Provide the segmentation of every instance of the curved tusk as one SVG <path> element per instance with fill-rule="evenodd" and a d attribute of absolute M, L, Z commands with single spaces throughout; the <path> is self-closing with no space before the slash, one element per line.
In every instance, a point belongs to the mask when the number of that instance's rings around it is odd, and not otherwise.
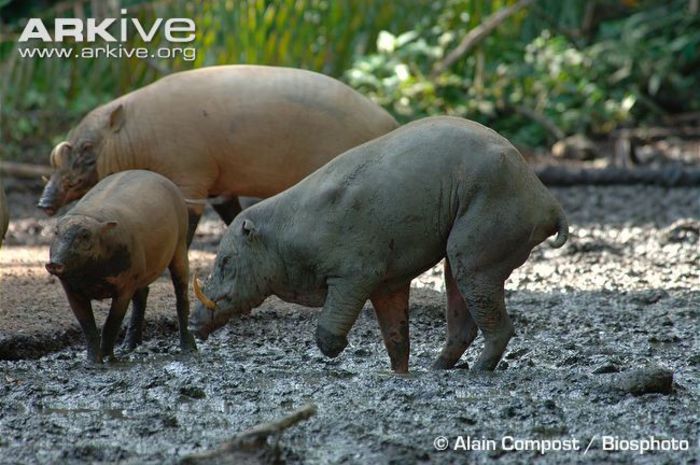
<path fill-rule="evenodd" d="M 53 169 L 57 168 L 56 153 L 56 148 L 55 148 L 51 151 L 50 156 L 50 164 Z"/>
<path fill-rule="evenodd" d="M 195 273 L 193 281 L 193 288 L 195 295 L 200 302 L 208 309 L 212 311 L 216 310 L 217 306 L 215 302 L 208 298 L 203 292 L 201 288 L 201 282 Z"/>
<path fill-rule="evenodd" d="M 50 163 L 53 168 L 58 168 L 62 167 L 65 161 L 66 155 L 66 151 L 70 151 L 72 148 L 72 144 L 66 141 L 63 141 L 56 145 L 51 152 L 50 157 Z"/>
<path fill-rule="evenodd" d="M 45 185 L 46 184 L 49 182 L 49 178 L 45 176 L 42 176 L 41 178 Z"/>

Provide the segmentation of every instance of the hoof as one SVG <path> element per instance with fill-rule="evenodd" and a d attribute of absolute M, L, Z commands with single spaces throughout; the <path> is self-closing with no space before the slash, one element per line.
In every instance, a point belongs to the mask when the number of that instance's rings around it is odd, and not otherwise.
<path fill-rule="evenodd" d="M 328 331 L 323 327 L 319 326 L 316 331 L 316 342 L 318 347 L 325 356 L 332 358 L 336 357 L 344 350 L 348 343 L 347 337 L 333 334 Z"/>
<path fill-rule="evenodd" d="M 89 364 L 94 366 L 101 365 L 103 364 L 103 360 L 101 356 L 95 357 L 88 356 L 86 360 Z"/>
<path fill-rule="evenodd" d="M 397 374 L 407 374 L 409 370 L 408 367 L 408 358 L 407 354 L 402 356 L 393 358 L 390 356 L 392 371 Z"/>
<path fill-rule="evenodd" d="M 453 368 L 454 364 L 455 363 L 450 363 L 443 358 L 442 357 L 438 357 L 432 365 L 431 368 L 433 370 L 447 370 Z"/>
<path fill-rule="evenodd" d="M 477 362 L 474 366 L 471 371 L 475 372 L 488 373 L 492 372 L 495 370 L 496 366 L 491 363 L 481 363 Z"/>
<path fill-rule="evenodd" d="M 409 371 L 407 366 L 392 366 L 392 371 L 397 375 L 408 375 Z"/>
<path fill-rule="evenodd" d="M 197 352 L 197 347 L 196 343 L 195 338 L 192 334 L 188 332 L 185 336 L 181 337 L 180 346 L 182 352 L 187 353 L 192 353 Z"/>
<path fill-rule="evenodd" d="M 141 345 L 142 341 L 138 340 L 139 341 L 129 338 L 127 338 L 121 346 L 123 350 L 127 352 L 131 352 L 135 350 L 139 345 Z"/>
<path fill-rule="evenodd" d="M 100 352 L 92 352 L 88 351 L 86 359 L 88 363 L 95 365 L 101 365 L 103 362 L 103 358 Z"/>

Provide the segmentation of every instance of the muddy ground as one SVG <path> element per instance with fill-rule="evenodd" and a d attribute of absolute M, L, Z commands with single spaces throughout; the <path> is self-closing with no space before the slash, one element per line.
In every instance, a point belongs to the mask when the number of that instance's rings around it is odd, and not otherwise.
<path fill-rule="evenodd" d="M 120 362 L 102 367 L 87 366 L 80 335 L 58 283 L 43 270 L 52 221 L 43 218 L 31 207 L 37 193 L 24 184 L 7 182 L 14 221 L 0 256 L 0 356 L 0 438 L 0 463 L 175 463 L 188 454 L 212 448 L 243 429 L 278 417 L 310 402 L 319 406 L 317 415 L 282 434 L 278 454 L 286 463 L 489 463 L 495 459 L 502 463 L 698 463 L 700 345 L 698 339 L 700 299 L 700 189 L 665 189 L 653 187 L 580 187 L 554 190 L 564 205 L 572 225 L 572 240 L 561 250 L 541 245 L 507 283 L 507 304 L 517 330 L 503 362 L 493 374 L 479 375 L 464 369 L 436 372 L 428 370 L 445 337 L 444 288 L 439 267 L 416 280 L 411 303 L 411 375 L 392 375 L 371 305 L 367 305 L 350 337 L 350 346 L 335 360 L 324 359 L 312 341 L 318 311 L 269 299 L 257 311 L 214 334 L 193 357 L 180 356 L 174 327 L 174 298 L 166 275 L 151 290 L 147 342 L 133 354 L 123 354 Z M 636 368 L 662 367 L 673 372 L 672 392 L 636 395 L 623 391 L 620 378 Z M 208 213 L 191 252 L 194 269 L 210 267 L 222 226 L 213 214 Z M 624 440 L 673 439 L 687 441 L 687 451 L 603 451 L 602 435 Z M 508 435 L 521 439 L 578 441 L 578 452 L 503 451 L 501 440 Z M 497 441 L 496 451 L 452 450 L 459 436 Z M 462 361 L 472 364 L 482 344 L 479 337 Z M 448 451 L 437 452 L 433 440 L 444 435 L 449 441 Z M 98 318 L 105 318 L 105 303 L 97 309 Z"/>

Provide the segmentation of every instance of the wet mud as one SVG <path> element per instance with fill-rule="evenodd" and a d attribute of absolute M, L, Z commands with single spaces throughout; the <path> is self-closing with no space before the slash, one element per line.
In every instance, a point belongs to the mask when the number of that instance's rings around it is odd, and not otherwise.
<path fill-rule="evenodd" d="M 444 309 L 446 301 L 440 265 L 413 283 L 410 311 L 411 356 L 408 376 L 393 375 L 372 308 L 368 302 L 349 338 L 350 346 L 334 361 L 321 356 L 313 338 L 318 311 L 270 299 L 250 315 L 232 322 L 201 344 L 194 357 L 180 354 L 175 323 L 174 295 L 166 274 L 155 284 L 150 296 L 145 344 L 132 353 L 121 352 L 120 361 L 95 368 L 85 361 L 85 348 L 59 285 L 43 269 L 51 223 L 30 208 L 31 195 L 17 188 L 8 195 L 14 219 L 6 246 L 0 252 L 0 369 L 0 463 L 78 464 L 89 463 L 177 463 L 189 454 L 211 449 L 243 430 L 312 403 L 318 407 L 317 415 L 283 433 L 279 441 L 279 458 L 286 463 L 573 463 L 697 463 L 700 396 L 700 345 L 698 339 L 700 308 L 700 190 L 630 186 L 626 187 L 554 189 L 570 217 L 572 236 L 566 247 L 555 251 L 543 243 L 507 283 L 507 305 L 517 331 L 495 373 L 479 374 L 463 369 L 436 372 L 429 369 L 445 339 Z M 208 212 L 190 255 L 194 269 L 210 267 L 222 228 L 215 216 Z M 686 451 L 606 451 L 600 438 L 605 435 L 624 440 L 656 438 L 689 441 Z M 503 436 L 539 441 L 578 440 L 580 451 L 511 451 L 501 448 Z M 458 436 L 497 442 L 496 450 L 453 450 Z M 461 362 L 471 367 L 483 343 L 479 336 Z M 437 436 L 448 438 L 448 450 L 436 451 Z M 98 320 L 106 315 L 106 304 L 97 307 Z"/>

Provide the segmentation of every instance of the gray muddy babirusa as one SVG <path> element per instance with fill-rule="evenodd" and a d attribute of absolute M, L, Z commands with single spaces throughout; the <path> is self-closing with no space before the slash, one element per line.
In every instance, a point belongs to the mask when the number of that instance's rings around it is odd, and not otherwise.
<path fill-rule="evenodd" d="M 195 279 L 195 292 L 199 300 L 190 319 L 190 330 L 201 338 L 225 324 L 233 315 L 248 312 L 272 293 L 289 302 L 322 307 L 315 336 L 320 350 L 330 358 L 339 355 L 348 343 L 347 336 L 366 300 L 372 301 L 394 372 L 407 372 L 409 353 L 408 314 L 410 281 L 446 257 L 445 275 L 447 295 L 447 341 L 433 367 L 445 369 L 453 367 L 481 329 L 486 343 L 474 367 L 478 370 L 494 370 L 514 332 L 504 301 L 504 282 L 514 269 L 523 264 L 534 247 L 556 232 L 553 247 L 561 247 L 569 237 L 567 221 L 559 203 L 534 174 L 516 149 L 496 132 L 477 123 L 454 117 L 430 117 L 408 124 L 388 134 L 347 151 L 289 189 L 242 212 L 230 225 L 220 244 L 212 273 L 203 286 Z"/>
<path fill-rule="evenodd" d="M 187 231 L 188 227 L 187 207 L 179 188 L 166 178 L 150 171 L 132 170 L 108 176 L 95 186 L 70 210 L 58 220 L 55 237 L 50 245 L 50 260 L 46 265 L 47 271 L 59 278 L 71 307 L 85 335 L 89 361 L 102 363 L 103 357 L 113 357 L 114 344 L 130 301 L 134 302 L 126 340 L 127 348 L 132 349 L 141 342 L 148 285 L 160 276 L 167 266 L 170 272 L 175 292 L 181 348 L 187 351 L 196 350 L 196 342 L 187 329 L 189 306 L 187 291 L 188 283 Z M 100 337 L 98 333 L 90 300 L 112 298 L 111 307 Z"/>

